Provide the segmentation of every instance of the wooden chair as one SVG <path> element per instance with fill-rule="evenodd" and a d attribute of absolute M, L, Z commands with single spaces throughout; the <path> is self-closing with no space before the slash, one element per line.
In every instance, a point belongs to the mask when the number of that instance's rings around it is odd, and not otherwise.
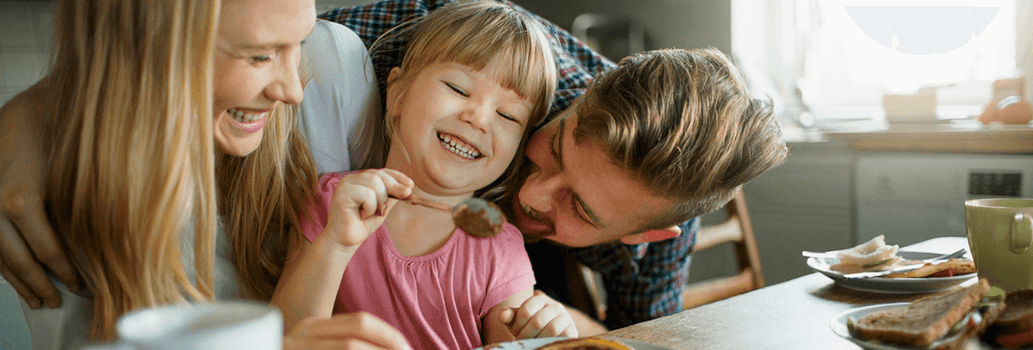
<path fill-rule="evenodd" d="M 758 251 L 747 209 L 743 193 L 739 189 L 731 201 L 724 207 L 727 217 L 720 223 L 702 227 L 697 236 L 694 251 L 696 252 L 727 243 L 732 244 L 738 261 L 737 273 L 731 276 L 696 282 L 687 286 L 683 294 L 684 302 L 683 309 L 688 309 L 701 305 L 724 299 L 763 287 L 764 283 Z M 568 257 L 566 260 L 567 276 L 570 276 L 571 290 L 580 291 L 572 301 L 572 306 L 601 321 L 606 318 L 605 292 L 598 274 Z M 693 263 L 698 264 L 702 262 L 694 258 Z"/>
<path fill-rule="evenodd" d="M 727 218 L 719 224 L 704 226 L 697 235 L 694 251 L 701 251 L 718 245 L 727 243 L 732 244 L 738 261 L 738 272 L 731 276 L 698 282 L 688 285 L 683 294 L 684 304 L 683 308 L 688 309 L 748 292 L 763 287 L 764 281 L 756 241 L 754 236 L 743 193 L 740 189 L 734 197 L 725 207 Z M 693 263 L 701 263 L 694 259 Z"/>

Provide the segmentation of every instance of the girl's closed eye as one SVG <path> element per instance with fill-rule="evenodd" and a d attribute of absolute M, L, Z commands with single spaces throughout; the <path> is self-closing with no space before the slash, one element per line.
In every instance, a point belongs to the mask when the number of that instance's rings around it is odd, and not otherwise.
<path fill-rule="evenodd" d="M 251 56 L 250 58 L 253 63 L 262 63 L 266 62 L 271 61 L 271 57 L 267 55 L 258 55 L 256 56 Z"/>
<path fill-rule="evenodd" d="M 442 82 L 446 85 L 452 90 L 458 94 L 464 97 L 469 97 L 468 93 L 467 93 L 461 88 L 454 84 L 447 82 Z"/>
<path fill-rule="evenodd" d="M 504 112 L 500 111 L 497 112 L 497 114 L 505 119 L 515 122 L 519 124 L 520 124 L 519 120 Z"/>

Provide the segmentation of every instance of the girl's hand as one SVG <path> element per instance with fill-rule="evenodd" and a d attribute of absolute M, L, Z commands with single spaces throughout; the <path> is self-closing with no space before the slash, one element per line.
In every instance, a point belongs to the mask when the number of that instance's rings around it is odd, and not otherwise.
<path fill-rule="evenodd" d="M 542 292 L 535 290 L 533 296 L 529 298 L 518 308 L 511 308 L 502 311 L 499 315 L 500 322 L 509 325 L 510 332 L 518 339 L 554 337 L 569 337 L 574 338 L 578 337 L 578 332 L 572 319 L 565 306 L 549 297 Z"/>
<path fill-rule="evenodd" d="M 390 169 L 375 169 L 347 175 L 341 178 L 336 186 L 324 234 L 332 235 L 335 242 L 347 247 L 359 246 L 382 221 L 373 218 L 385 216 L 388 210 L 397 201 L 388 197 L 406 198 L 411 195 L 414 183 L 408 176 L 398 171 Z"/>
<path fill-rule="evenodd" d="M 328 319 L 311 318 L 303 320 L 284 337 L 284 349 L 380 349 L 407 350 L 411 349 L 404 337 L 400 332 L 385 322 L 376 317 L 364 312 L 336 314 Z"/>

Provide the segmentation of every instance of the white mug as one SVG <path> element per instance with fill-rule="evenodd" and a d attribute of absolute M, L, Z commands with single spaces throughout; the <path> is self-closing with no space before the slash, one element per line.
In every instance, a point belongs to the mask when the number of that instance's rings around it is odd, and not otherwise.
<path fill-rule="evenodd" d="M 265 304 L 241 301 L 169 306 L 140 310 L 124 315 L 119 319 L 116 328 L 119 339 L 116 343 L 89 348 L 93 350 L 108 349 L 156 349 L 167 350 L 196 349 L 200 350 L 217 349 L 282 350 L 283 324 L 279 310 Z"/>

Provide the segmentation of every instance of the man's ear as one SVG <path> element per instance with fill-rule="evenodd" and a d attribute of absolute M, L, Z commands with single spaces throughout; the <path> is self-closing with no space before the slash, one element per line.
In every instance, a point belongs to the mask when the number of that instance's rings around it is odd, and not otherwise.
<path fill-rule="evenodd" d="M 620 239 L 624 244 L 636 244 L 652 242 L 676 237 L 681 234 L 681 229 L 677 226 L 672 226 L 667 228 L 658 230 L 653 230 L 625 236 Z"/>

